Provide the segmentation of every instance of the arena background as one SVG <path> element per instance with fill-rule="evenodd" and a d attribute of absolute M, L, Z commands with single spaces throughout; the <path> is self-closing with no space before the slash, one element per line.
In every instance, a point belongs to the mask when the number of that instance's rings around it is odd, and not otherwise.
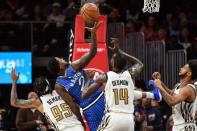
<path fill-rule="evenodd" d="M 108 46 L 110 42 L 110 37 L 116 37 L 120 39 L 120 47 L 128 53 L 137 57 L 145 64 L 144 69 L 140 76 L 136 80 L 136 87 L 146 90 L 146 82 L 151 78 L 151 74 L 155 71 L 161 72 L 163 80 L 171 87 L 178 81 L 177 73 L 180 67 L 186 63 L 190 59 L 197 59 L 197 7 L 196 9 L 197 1 L 195 0 L 161 0 L 160 12 L 152 14 L 142 13 L 143 4 L 143 0 L 97 0 L 102 15 L 107 15 L 107 40 L 106 42 Z M 48 73 L 46 69 L 46 65 L 49 59 L 54 56 L 65 57 L 63 58 L 68 59 L 71 39 L 71 32 L 74 28 L 74 23 L 75 17 L 78 13 L 80 5 L 80 1 L 70 0 L 0 0 L 0 53 L 5 52 L 32 52 L 32 82 L 36 76 L 37 77 L 43 75 L 48 77 L 53 84 L 55 76 Z M 7 130 L 15 130 L 15 118 L 17 109 L 10 106 L 9 100 L 10 96 L 11 84 L 0 84 L 0 108 L 6 110 L 0 113 L 2 113 L 0 121 L 0 128 Z M 32 90 L 32 84 L 19 84 L 17 90 L 18 90 L 19 98 L 27 98 L 27 94 Z M 171 109 L 164 102 L 160 103 L 163 121 L 163 130 L 165 130 L 165 122 L 171 113 Z M 0 60 L 0 68 L 4 68 L 2 62 L 3 58 L 1 55 Z M 89 37 L 88 32 L 85 36 L 88 41 Z M 1 73 L 0 75 L 0 79 L 4 79 Z M 111 53 L 110 51 L 108 56 L 110 57 Z"/>

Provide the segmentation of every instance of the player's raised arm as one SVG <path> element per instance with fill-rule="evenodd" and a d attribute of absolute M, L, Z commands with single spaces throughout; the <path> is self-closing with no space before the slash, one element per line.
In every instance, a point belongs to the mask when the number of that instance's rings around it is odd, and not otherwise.
<path fill-rule="evenodd" d="M 163 98 L 165 101 L 169 106 L 173 106 L 183 101 L 193 99 L 191 98 L 194 93 L 195 95 L 195 92 L 193 88 L 187 87 L 182 89 L 179 94 L 172 95 L 167 92 L 162 85 L 162 83 L 159 79 L 155 79 L 154 82 L 159 89 L 163 97 Z M 188 86 L 187 84 L 186 86 Z"/>
<path fill-rule="evenodd" d="M 113 46 L 115 47 L 108 47 L 115 53 L 119 53 L 123 55 L 125 58 L 126 56 L 127 61 L 132 64 L 132 65 L 133 66 L 128 69 L 131 75 L 135 77 L 141 72 L 143 67 L 143 63 L 138 59 L 135 57 L 128 54 L 119 48 L 119 42 L 117 38 L 111 38 L 112 41 L 110 42 L 115 45 Z"/>
<path fill-rule="evenodd" d="M 19 73 L 17 74 L 16 75 L 15 70 L 13 67 L 11 73 L 12 83 L 12 87 L 11 91 L 10 100 L 11 106 L 22 108 L 37 108 L 39 104 L 39 102 L 35 99 L 30 99 L 26 100 L 22 99 L 19 99 L 17 95 L 17 88 L 16 90 L 17 85 L 17 81 L 19 78 Z"/>
<path fill-rule="evenodd" d="M 87 85 L 87 82 L 83 90 L 82 91 L 82 98 L 85 99 L 89 98 L 101 85 L 107 82 L 107 75 L 106 74 L 102 74 L 98 76 L 93 84 L 89 85 Z"/>
<path fill-rule="evenodd" d="M 92 43 L 90 44 L 90 48 L 89 52 L 85 54 L 79 59 L 71 63 L 71 65 L 76 71 L 80 70 L 86 66 L 93 58 L 96 55 L 97 51 L 97 37 L 96 32 L 99 27 L 100 26 L 102 22 L 95 22 L 94 26 L 91 28 L 86 27 L 87 30 L 90 31 L 91 35 Z"/>

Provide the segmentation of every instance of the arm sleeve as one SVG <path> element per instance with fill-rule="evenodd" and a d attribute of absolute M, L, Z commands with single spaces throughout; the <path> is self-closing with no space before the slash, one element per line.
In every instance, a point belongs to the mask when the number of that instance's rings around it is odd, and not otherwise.
<path fill-rule="evenodd" d="M 134 100 L 141 99 L 142 99 L 142 93 L 143 92 L 139 91 L 134 90 Z"/>
<path fill-rule="evenodd" d="M 144 92 L 134 90 L 134 100 L 145 98 L 152 99 L 154 99 L 154 97 L 153 93 L 148 92 Z M 145 96 L 143 96 L 143 92 L 145 94 Z"/>

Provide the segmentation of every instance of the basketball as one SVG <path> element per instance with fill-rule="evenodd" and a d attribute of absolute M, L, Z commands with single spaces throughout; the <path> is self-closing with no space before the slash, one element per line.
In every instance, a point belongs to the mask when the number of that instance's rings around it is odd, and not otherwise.
<path fill-rule="evenodd" d="M 80 11 L 80 14 L 85 22 L 88 22 L 97 21 L 99 14 L 100 16 L 99 9 L 100 8 L 96 7 L 98 6 L 92 3 L 87 3 L 83 5 Z"/>

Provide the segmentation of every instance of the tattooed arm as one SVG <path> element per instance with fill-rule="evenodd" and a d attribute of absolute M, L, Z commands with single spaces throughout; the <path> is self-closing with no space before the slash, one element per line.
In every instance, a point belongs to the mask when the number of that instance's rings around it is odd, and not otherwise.
<path fill-rule="evenodd" d="M 35 99 L 30 99 L 26 100 L 22 99 L 19 99 L 17 95 L 17 88 L 16 90 L 17 85 L 17 81 L 19 77 L 19 72 L 17 76 L 15 72 L 15 71 L 12 67 L 11 75 L 12 79 L 13 83 L 12 81 L 12 86 L 10 98 L 10 102 L 12 106 L 22 108 L 37 108 L 39 106 L 40 102 Z"/>
<path fill-rule="evenodd" d="M 120 49 L 120 53 L 126 57 L 129 62 L 133 64 L 129 69 L 128 69 L 131 75 L 135 77 L 139 75 L 139 74 L 142 70 L 143 68 L 143 64 L 140 60 L 133 56 L 132 56 L 121 50 Z"/>

